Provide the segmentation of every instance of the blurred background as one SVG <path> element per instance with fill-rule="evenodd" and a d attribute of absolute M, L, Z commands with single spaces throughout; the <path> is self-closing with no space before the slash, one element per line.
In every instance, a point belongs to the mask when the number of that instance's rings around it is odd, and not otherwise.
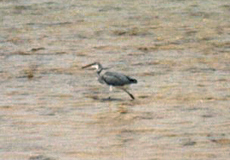
<path fill-rule="evenodd" d="M 53 0 L 0 0 L 0 127 L 0 159 L 9 160 L 92 160 L 158 160 L 179 159 L 183 160 L 194 159 L 228 159 L 230 155 L 230 63 L 230 2 L 225 0 L 210 0 L 206 1 L 198 0 L 189 1 L 181 0 L 122 0 L 117 1 L 101 0 L 73 0 L 69 1 Z M 80 69 L 85 65 L 96 61 L 101 62 L 103 66 L 108 67 L 113 71 L 124 73 L 138 80 L 138 84 L 132 85 L 130 91 L 137 99 L 132 101 L 126 93 L 116 90 L 111 94 L 108 88 L 97 82 L 95 71 Z M 109 94 L 113 100 L 106 100 Z"/>

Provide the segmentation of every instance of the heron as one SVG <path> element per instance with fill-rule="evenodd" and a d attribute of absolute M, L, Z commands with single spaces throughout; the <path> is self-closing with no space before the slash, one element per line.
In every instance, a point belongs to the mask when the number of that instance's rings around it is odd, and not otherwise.
<path fill-rule="evenodd" d="M 107 84 L 109 86 L 110 90 L 111 91 L 112 91 L 112 87 L 115 87 L 122 90 L 128 94 L 132 99 L 136 99 L 135 98 L 126 88 L 127 85 L 133 84 L 137 83 L 137 80 L 121 73 L 105 71 L 106 67 L 105 69 L 99 62 L 96 62 L 92 63 L 82 67 L 82 69 L 90 67 L 96 69 L 98 80 L 101 84 Z M 109 98 L 110 100 L 110 97 Z"/>

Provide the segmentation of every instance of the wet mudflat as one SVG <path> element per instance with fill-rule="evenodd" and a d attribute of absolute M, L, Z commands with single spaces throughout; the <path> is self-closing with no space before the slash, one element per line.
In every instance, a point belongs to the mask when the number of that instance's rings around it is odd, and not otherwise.
<path fill-rule="evenodd" d="M 80 1 L 42 0 L 21 1 L 13 0 L 0 0 L 0 9 L 0 70 L 0 159 L 9 160 L 72 160 L 77 159 L 124 160 L 199 159 L 228 159 L 230 155 L 230 34 L 230 3 L 225 0 L 195 1 L 168 0 L 164 1 L 143 1 L 139 0 L 131 1 Z M 98 61 L 111 70 L 121 72 L 137 79 L 139 83 L 131 86 L 130 90 L 136 98 L 133 102 L 127 94 L 118 90 L 110 94 L 109 89 L 97 82 L 95 73 L 91 70 L 82 70 L 81 66 Z M 113 98 L 107 100 L 109 94 Z"/>

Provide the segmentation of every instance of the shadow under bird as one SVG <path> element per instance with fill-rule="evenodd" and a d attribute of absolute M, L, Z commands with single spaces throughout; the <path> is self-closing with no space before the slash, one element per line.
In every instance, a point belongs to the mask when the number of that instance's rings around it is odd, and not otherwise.
<path fill-rule="evenodd" d="M 82 67 L 82 69 L 87 68 L 89 67 L 94 68 L 97 70 L 98 81 L 102 84 L 106 84 L 110 86 L 110 91 L 112 91 L 112 87 L 115 87 L 120 89 L 127 93 L 132 99 L 135 99 L 135 97 L 124 87 L 131 84 L 137 83 L 137 80 L 123 74 L 114 72 L 108 72 L 110 71 L 105 72 L 104 70 L 108 68 L 101 67 L 103 66 L 98 62 L 93 62 L 95 63 L 92 63 Z M 110 97 L 109 98 L 110 100 Z"/>

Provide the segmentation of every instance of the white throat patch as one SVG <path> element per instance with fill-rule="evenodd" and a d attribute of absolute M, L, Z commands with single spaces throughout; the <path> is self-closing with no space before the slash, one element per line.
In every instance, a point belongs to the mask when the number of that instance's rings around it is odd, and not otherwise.
<path fill-rule="evenodd" d="M 97 65 L 92 65 L 92 68 L 95 68 L 97 71 L 99 68 L 100 67 L 96 64 Z"/>

